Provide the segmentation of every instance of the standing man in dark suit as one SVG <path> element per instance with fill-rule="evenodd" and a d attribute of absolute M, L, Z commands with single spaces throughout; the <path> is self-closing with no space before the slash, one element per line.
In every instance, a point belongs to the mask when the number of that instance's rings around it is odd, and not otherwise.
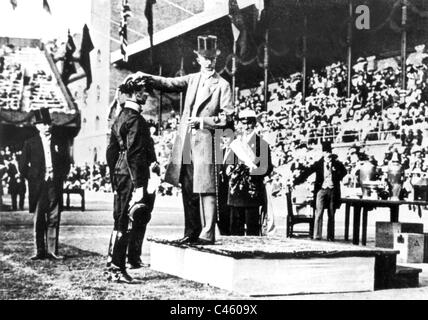
<path fill-rule="evenodd" d="M 185 224 L 184 237 L 178 241 L 184 243 L 215 244 L 216 204 L 216 187 L 217 177 L 214 163 L 216 158 L 214 144 L 215 137 L 220 138 L 221 134 L 215 135 L 215 130 L 225 128 L 231 123 L 233 110 L 230 84 L 215 71 L 216 60 L 220 52 L 217 48 L 217 36 L 198 36 L 198 50 L 194 51 L 197 57 L 197 61 L 201 67 L 201 72 L 173 78 L 160 77 L 138 72 L 135 76 L 149 78 L 155 88 L 162 90 L 179 92 L 186 91 L 185 104 L 182 117 L 165 176 L 165 181 L 173 185 L 182 187 L 183 204 L 185 217 Z M 220 163 L 220 159 L 216 159 Z"/>
<path fill-rule="evenodd" d="M 314 234 L 313 238 L 316 240 L 321 240 L 322 236 L 322 232 L 323 212 L 325 208 L 328 210 L 328 227 L 327 240 L 334 241 L 335 231 L 335 210 L 339 208 L 341 203 L 341 196 L 340 183 L 347 173 L 345 166 L 338 160 L 336 155 L 332 154 L 331 142 L 323 142 L 322 145 L 323 157 L 310 166 L 303 169 L 300 175 L 295 178 L 294 184 L 302 184 L 311 174 L 316 173 L 316 178 L 314 188 L 314 199 L 316 199 L 315 208 Z"/>
<path fill-rule="evenodd" d="M 36 260 L 48 258 L 56 260 L 63 258 L 58 255 L 58 241 L 60 221 L 60 205 L 62 194 L 63 183 L 68 173 L 70 166 L 69 152 L 66 143 L 61 142 L 57 137 L 51 134 L 52 123 L 48 109 L 44 108 L 35 111 L 35 126 L 38 131 L 37 135 L 25 141 L 22 154 L 19 165 L 22 176 L 28 180 L 29 190 L 29 212 L 35 212 L 34 219 L 35 255 L 30 258 Z"/>
<path fill-rule="evenodd" d="M 253 160 L 249 163 L 244 163 L 243 158 L 239 160 L 240 155 L 236 152 L 237 158 L 235 164 L 229 167 L 229 183 L 227 204 L 230 206 L 230 235 L 249 236 L 257 236 L 261 235 L 261 208 L 266 202 L 264 178 L 270 175 L 273 169 L 269 146 L 267 142 L 254 131 L 257 123 L 256 114 L 252 109 L 245 109 L 238 114 L 238 128 L 241 132 L 237 139 L 244 145 L 248 145 L 248 152 L 252 153 L 251 157 Z M 233 150 L 237 140 L 231 143 L 231 149 Z M 226 159 L 226 163 L 230 163 L 230 159 Z"/>
<path fill-rule="evenodd" d="M 141 220 L 142 224 L 138 223 L 139 219 L 135 219 L 131 226 L 128 213 L 130 208 L 133 204 L 141 201 L 147 194 L 147 188 L 150 175 L 149 170 L 152 163 L 156 161 L 153 141 L 150 135 L 148 124 L 141 114 L 142 108 L 147 99 L 146 84 L 138 79 L 129 78 L 120 86 L 120 90 L 127 98 L 123 108 L 113 124 L 106 156 L 112 179 L 112 184 L 114 192 L 114 228 L 110 239 L 108 265 L 109 269 L 109 276 L 119 282 L 132 283 L 133 279 L 126 271 L 126 258 L 128 250 L 128 261 L 134 269 L 142 266 L 140 258 L 142 245 L 147 221 Z"/>

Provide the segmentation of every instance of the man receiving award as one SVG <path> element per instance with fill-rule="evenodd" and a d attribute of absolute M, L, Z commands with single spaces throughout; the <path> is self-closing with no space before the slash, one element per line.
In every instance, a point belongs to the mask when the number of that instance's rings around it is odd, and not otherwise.
<path fill-rule="evenodd" d="M 226 128 L 232 121 L 231 116 L 233 112 L 231 89 L 229 83 L 215 71 L 216 60 L 220 52 L 217 48 L 217 36 L 207 35 L 209 36 L 198 36 L 198 50 L 194 51 L 197 61 L 201 68 L 200 72 L 178 77 L 170 78 L 151 75 L 138 71 L 133 77 L 141 77 L 149 80 L 155 89 L 177 92 L 185 91 L 186 95 L 184 108 L 168 167 L 165 176 L 165 181 L 175 186 L 181 184 L 185 219 L 185 226 L 184 237 L 178 241 L 182 243 L 215 244 L 216 204 L 216 180 L 215 160 L 219 163 L 220 159 L 215 159 L 214 145 L 215 130 Z"/>

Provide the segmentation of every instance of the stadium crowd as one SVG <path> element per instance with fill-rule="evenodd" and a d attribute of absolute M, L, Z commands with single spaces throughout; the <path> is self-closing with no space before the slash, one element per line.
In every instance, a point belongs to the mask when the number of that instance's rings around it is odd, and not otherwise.
<path fill-rule="evenodd" d="M 4 110 L 21 111 L 27 111 L 44 107 L 49 108 L 57 112 L 70 113 L 74 111 L 68 109 L 66 101 L 48 64 L 47 58 L 42 50 L 38 48 L 26 47 L 19 47 L 11 45 L 2 45 L 0 48 L 0 108 Z"/>
<path fill-rule="evenodd" d="M 321 140 L 329 140 L 334 143 L 353 142 L 363 147 L 366 141 L 385 140 L 392 144 L 385 155 L 376 159 L 380 166 L 387 166 L 393 152 L 398 153 L 403 167 L 410 172 L 426 172 L 428 165 L 428 145 L 425 137 L 427 130 L 428 104 L 427 65 L 420 60 L 419 64 L 408 65 L 406 77 L 407 83 L 406 90 L 401 90 L 401 69 L 397 66 L 385 64 L 377 68 L 373 60 L 360 58 L 354 66 L 350 98 L 347 98 L 347 66 L 339 61 L 318 71 L 312 70 L 308 78 L 305 100 L 302 96 L 302 75 L 298 73 L 279 79 L 268 97 L 268 112 L 263 111 L 264 98 L 261 88 L 252 92 L 248 95 L 239 97 L 236 103 L 236 111 L 248 108 L 255 110 L 258 116 L 257 132 L 263 136 L 271 146 L 274 169 L 269 185 L 273 196 L 281 196 L 287 190 L 287 186 L 300 169 L 319 158 L 320 154 L 318 145 Z M 106 164 L 97 163 L 80 167 L 73 165 L 65 185 L 69 190 L 74 188 L 106 192 L 111 191 L 108 169 Z M 173 112 L 162 124 L 160 133 L 154 121 L 149 121 L 157 155 L 161 170 L 165 171 L 179 122 L 179 116 Z M 160 195 L 175 195 L 180 191 L 163 182 L 159 189 Z M 21 81 L 22 74 L 18 66 L 15 67 L 16 81 Z M 347 166 L 351 168 L 350 158 L 348 154 Z M 5 68 L 0 66 L 4 70 L 0 74 L 5 78 Z M 412 174 L 408 174 L 409 180 L 413 179 Z M 33 79 L 37 79 L 40 75 L 35 74 Z"/>

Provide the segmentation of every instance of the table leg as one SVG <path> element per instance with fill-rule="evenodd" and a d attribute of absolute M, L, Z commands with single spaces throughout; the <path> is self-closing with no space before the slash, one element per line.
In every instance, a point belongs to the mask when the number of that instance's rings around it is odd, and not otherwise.
<path fill-rule="evenodd" d="M 365 206 L 363 209 L 362 232 L 362 245 L 365 246 L 366 246 L 367 240 L 367 228 L 368 214 L 368 210 Z"/>
<path fill-rule="evenodd" d="M 345 241 L 349 241 L 349 229 L 350 211 L 350 204 L 346 203 L 345 210 Z"/>
<path fill-rule="evenodd" d="M 354 206 L 353 231 L 353 244 L 358 246 L 359 242 L 360 222 L 361 218 L 361 206 L 357 205 Z"/>
<path fill-rule="evenodd" d="M 67 209 L 70 209 L 70 194 L 68 191 L 67 194 L 66 205 Z"/>
<path fill-rule="evenodd" d="M 390 221 L 393 222 L 399 222 L 399 205 L 397 204 L 392 206 L 391 205 L 390 212 Z"/>

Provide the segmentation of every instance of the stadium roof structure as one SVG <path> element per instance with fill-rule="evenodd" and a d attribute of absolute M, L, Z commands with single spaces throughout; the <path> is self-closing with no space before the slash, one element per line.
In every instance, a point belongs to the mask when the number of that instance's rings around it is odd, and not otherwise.
<path fill-rule="evenodd" d="M 184 34 L 188 32 L 215 21 L 223 17 L 228 15 L 229 11 L 227 4 L 226 6 L 218 6 L 215 11 L 203 11 L 175 24 L 155 33 L 153 40 L 153 46 L 159 45 Z M 150 41 L 149 37 L 146 37 L 128 46 L 128 56 L 150 49 Z M 116 63 L 122 59 L 120 48 L 111 53 L 111 63 Z M 241 8 L 242 9 L 246 8 L 254 4 L 254 0 L 240 0 Z"/>
<path fill-rule="evenodd" d="M 269 20 L 270 62 L 269 77 L 271 81 L 284 75 L 291 74 L 301 70 L 302 62 L 302 38 L 306 36 L 308 50 L 306 56 L 308 70 L 322 67 L 338 61 L 346 61 L 347 51 L 347 32 L 349 17 L 348 0 L 271 0 L 271 11 Z M 149 37 L 144 38 L 128 46 L 130 56 L 127 63 L 123 62 L 119 50 L 111 53 L 111 62 L 118 68 L 133 71 L 138 70 L 155 73 L 161 64 L 163 75 L 175 76 L 180 68 L 180 59 L 184 58 L 184 69 L 186 73 L 197 72 L 193 50 L 196 46 L 196 36 L 203 34 L 216 34 L 219 39 L 219 47 L 222 53 L 217 62 L 218 69 L 225 78 L 230 79 L 231 56 L 233 45 L 233 38 L 228 7 L 219 6 L 218 10 L 200 13 L 154 34 L 153 62 L 151 63 Z M 400 55 L 401 27 L 401 0 L 353 0 L 354 9 L 362 4 L 368 6 L 370 14 L 370 29 L 361 31 L 353 25 L 352 45 L 353 59 L 375 55 L 379 58 L 395 57 Z M 247 1 L 238 1 L 249 33 L 247 58 L 241 57 L 236 76 L 236 84 L 241 88 L 256 87 L 263 78 L 263 39 L 257 21 L 257 10 L 253 1 Z M 414 51 L 414 46 L 426 43 L 428 38 L 428 2 L 423 0 L 409 0 L 407 35 L 408 52 Z M 307 27 L 305 32 L 304 21 L 307 16 Z"/>

